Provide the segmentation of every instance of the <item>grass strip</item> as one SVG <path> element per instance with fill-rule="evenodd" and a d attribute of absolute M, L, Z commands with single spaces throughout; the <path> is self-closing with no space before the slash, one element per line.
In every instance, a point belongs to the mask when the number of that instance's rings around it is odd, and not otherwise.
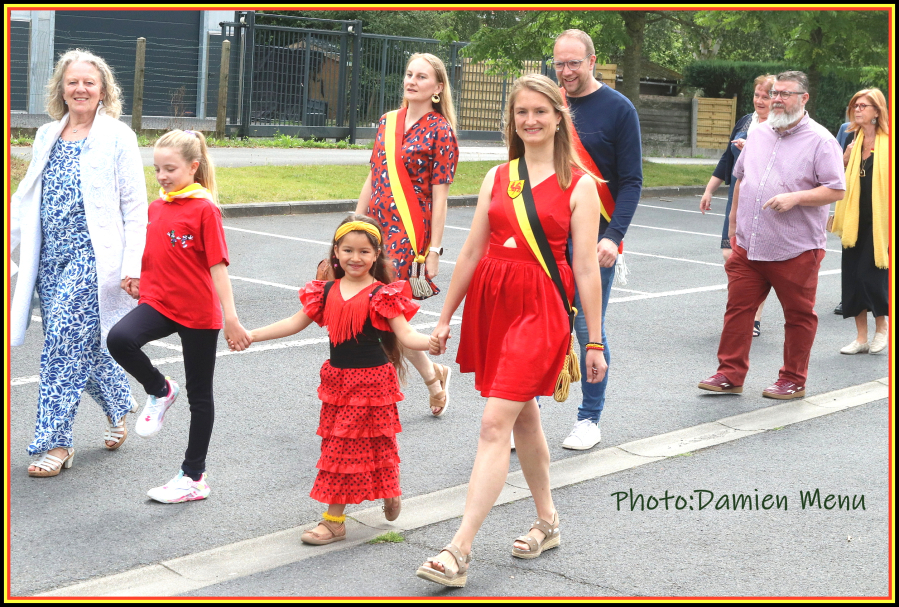
<path fill-rule="evenodd" d="M 309 165 L 275 166 L 266 165 L 249 167 L 219 167 L 216 172 L 220 204 L 325 200 L 356 200 L 369 171 L 369 165 Z M 714 167 L 704 165 L 673 165 L 644 162 L 644 187 L 706 185 Z M 497 162 L 493 161 L 459 162 L 454 182 L 450 188 L 450 195 L 477 195 L 485 175 Z M 14 191 L 27 169 L 27 161 L 11 157 L 11 187 Z M 159 189 L 152 167 L 144 167 L 149 202 L 156 198 Z"/>
<path fill-rule="evenodd" d="M 369 544 L 392 543 L 400 543 L 405 541 L 403 536 L 397 532 L 391 531 L 378 536 L 367 542 Z"/>

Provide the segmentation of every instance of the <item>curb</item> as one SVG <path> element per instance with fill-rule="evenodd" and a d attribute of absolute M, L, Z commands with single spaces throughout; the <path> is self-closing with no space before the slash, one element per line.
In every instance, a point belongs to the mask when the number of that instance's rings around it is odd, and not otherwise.
<path fill-rule="evenodd" d="M 342 212 L 352 212 L 356 207 L 358 200 L 331 200 L 327 201 L 300 201 L 273 203 L 252 203 L 225 205 L 221 206 L 223 218 L 253 217 L 264 216 L 310 214 Z M 705 186 L 662 186 L 643 189 L 641 198 L 656 198 L 666 196 L 678 196 L 701 195 L 705 190 Z M 477 201 L 477 195 L 448 196 L 448 207 L 454 207 L 476 206 Z"/>

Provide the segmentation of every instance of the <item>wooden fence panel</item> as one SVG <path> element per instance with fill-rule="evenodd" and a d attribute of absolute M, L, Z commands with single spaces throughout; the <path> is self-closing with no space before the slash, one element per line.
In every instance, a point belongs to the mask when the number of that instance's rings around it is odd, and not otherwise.
<path fill-rule="evenodd" d="M 717 149 L 726 149 L 729 143 L 732 130 L 735 123 L 737 98 L 731 99 L 698 98 L 698 105 L 696 131 L 696 146 L 700 148 Z"/>

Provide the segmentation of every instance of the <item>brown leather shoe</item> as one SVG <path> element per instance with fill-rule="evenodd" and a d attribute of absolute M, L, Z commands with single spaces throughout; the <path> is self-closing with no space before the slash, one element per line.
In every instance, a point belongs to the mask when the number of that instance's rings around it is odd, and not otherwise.
<path fill-rule="evenodd" d="M 764 397 L 783 400 L 788 400 L 796 398 L 801 398 L 805 396 L 805 387 L 784 379 L 778 379 L 775 383 L 764 390 L 762 394 Z"/>
<path fill-rule="evenodd" d="M 741 393 L 743 390 L 743 386 L 735 386 L 722 373 L 716 373 L 716 374 L 700 382 L 697 386 L 701 389 L 718 392 L 729 393 Z"/>

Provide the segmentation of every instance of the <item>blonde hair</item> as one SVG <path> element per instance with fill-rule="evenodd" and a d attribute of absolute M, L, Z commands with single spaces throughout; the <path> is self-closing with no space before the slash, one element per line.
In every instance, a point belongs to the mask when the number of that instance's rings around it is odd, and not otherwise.
<path fill-rule="evenodd" d="M 407 63 L 406 70 L 415 59 L 425 59 L 435 71 L 438 83 L 445 85 L 439 96 L 441 101 L 433 104 L 435 110 L 445 118 L 455 132 L 456 126 L 456 113 L 454 107 L 451 88 L 447 71 L 445 65 L 439 57 L 429 53 L 416 53 L 412 55 Z M 408 101 L 404 98 L 401 107 L 408 107 Z"/>
<path fill-rule="evenodd" d="M 64 88 L 63 81 L 66 71 L 72 64 L 82 62 L 90 64 L 99 72 L 102 88 L 105 98 L 100 102 L 106 114 L 113 118 L 118 119 L 122 112 L 122 92 L 108 64 L 101 58 L 88 51 L 80 49 L 74 49 L 62 54 L 46 87 L 47 96 L 46 105 L 46 112 L 55 120 L 60 120 L 68 111 L 63 98 Z"/>
<path fill-rule="evenodd" d="M 776 76 L 771 74 L 766 74 L 758 76 L 754 81 L 753 84 L 753 91 L 761 85 L 762 85 L 769 81 L 772 86 L 775 80 L 776 80 Z M 767 92 L 771 90 L 770 84 L 766 90 Z"/>
<path fill-rule="evenodd" d="M 199 160 L 199 166 L 194 176 L 195 181 L 207 189 L 213 195 L 213 202 L 217 204 L 218 197 L 214 165 L 206 144 L 205 136 L 201 132 L 188 130 L 184 131 L 176 129 L 162 135 L 155 144 L 153 148 L 168 148 L 176 150 L 188 163 Z"/>
<path fill-rule="evenodd" d="M 557 115 L 561 114 L 562 118 L 555 133 L 553 158 L 557 179 L 560 187 L 564 190 L 570 186 L 573 178 L 572 166 L 576 167 L 600 182 L 597 176 L 592 174 L 581 162 L 574 148 L 572 133 L 574 127 L 568 110 L 565 106 L 558 85 L 547 77 L 539 74 L 528 74 L 517 79 L 512 85 L 504 115 L 504 139 L 509 151 L 509 160 L 524 157 L 524 143 L 515 130 L 514 105 L 518 94 L 525 89 L 541 93 L 549 100 Z"/>
<path fill-rule="evenodd" d="M 579 29 L 567 29 L 556 37 L 555 42 L 557 42 L 563 38 L 568 38 L 576 40 L 583 44 L 589 57 L 590 56 L 595 55 L 595 48 L 591 37 L 585 32 Z"/>
<path fill-rule="evenodd" d="M 877 118 L 877 124 L 875 128 L 875 133 L 881 133 L 885 135 L 889 135 L 889 116 L 885 97 L 880 89 L 876 88 L 872 88 L 859 91 L 853 96 L 848 105 L 847 110 L 847 119 L 849 110 L 854 108 L 859 98 L 864 97 L 868 97 L 879 114 Z M 861 127 L 852 119 L 846 132 L 854 132 L 859 131 Z"/>

